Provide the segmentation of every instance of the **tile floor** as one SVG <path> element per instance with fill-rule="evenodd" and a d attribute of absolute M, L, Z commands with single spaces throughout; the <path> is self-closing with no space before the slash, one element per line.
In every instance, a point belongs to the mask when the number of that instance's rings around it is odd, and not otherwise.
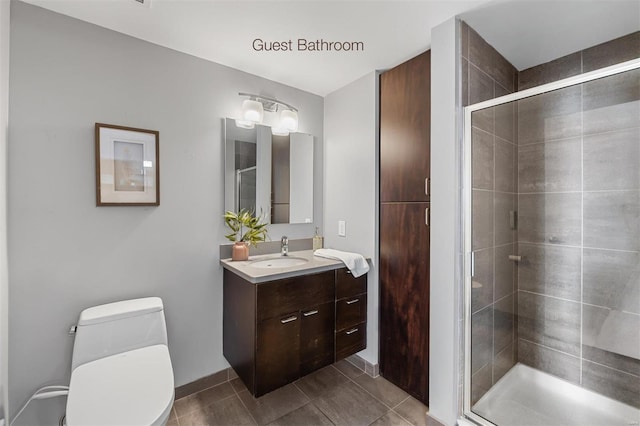
<path fill-rule="evenodd" d="M 331 425 L 402 425 L 439 426 L 440 424 L 426 417 L 427 407 L 382 377 L 372 378 L 346 360 L 337 363 L 317 371 L 275 391 L 256 399 L 248 391 L 239 378 L 218 385 L 175 401 L 173 410 L 167 426 L 221 425 L 226 426 L 249 425 L 292 426 Z"/>

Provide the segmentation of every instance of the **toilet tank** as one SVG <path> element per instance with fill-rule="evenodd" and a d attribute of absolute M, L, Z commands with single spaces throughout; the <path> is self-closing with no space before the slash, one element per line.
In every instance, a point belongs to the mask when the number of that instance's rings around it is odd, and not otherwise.
<path fill-rule="evenodd" d="M 158 344 L 167 344 L 167 334 L 162 300 L 158 296 L 138 299 L 127 300 L 88 308 L 82 311 L 78 321 L 72 359 L 72 371 L 77 367 L 91 361 L 124 352 Z"/>

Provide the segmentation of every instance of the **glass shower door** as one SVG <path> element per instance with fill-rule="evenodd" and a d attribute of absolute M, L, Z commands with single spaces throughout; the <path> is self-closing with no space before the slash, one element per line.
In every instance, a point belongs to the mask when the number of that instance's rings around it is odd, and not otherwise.
<path fill-rule="evenodd" d="M 468 134 L 470 231 L 468 250 L 472 252 L 473 264 L 467 280 L 467 407 L 472 414 L 499 425 L 535 424 L 546 425 L 626 425 L 640 422 L 640 69 L 634 69 L 565 86 L 541 86 L 539 93 L 520 98 L 517 94 L 490 103 L 486 108 L 471 106 Z"/>

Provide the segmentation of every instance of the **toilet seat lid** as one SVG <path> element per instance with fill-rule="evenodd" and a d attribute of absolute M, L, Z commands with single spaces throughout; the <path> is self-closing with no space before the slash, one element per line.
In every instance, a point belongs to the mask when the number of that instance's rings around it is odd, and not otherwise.
<path fill-rule="evenodd" d="M 172 367 L 167 346 L 160 344 L 130 351 L 103 358 L 78 366 L 72 373 L 66 411 L 66 421 L 68 426 L 81 425 L 154 425 L 167 412 L 171 410 L 174 398 L 174 381 Z"/>

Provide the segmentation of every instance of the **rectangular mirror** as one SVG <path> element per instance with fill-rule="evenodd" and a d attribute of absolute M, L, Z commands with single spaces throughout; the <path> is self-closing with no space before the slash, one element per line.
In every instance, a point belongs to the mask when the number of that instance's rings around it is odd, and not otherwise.
<path fill-rule="evenodd" d="M 267 223 L 313 223 L 313 163 L 314 139 L 312 135 L 300 133 L 292 133 L 287 136 L 272 135 L 271 128 L 264 125 L 256 125 L 251 129 L 236 126 L 235 119 L 226 118 L 225 123 L 225 210 L 236 211 L 247 209 L 263 215 Z"/>

